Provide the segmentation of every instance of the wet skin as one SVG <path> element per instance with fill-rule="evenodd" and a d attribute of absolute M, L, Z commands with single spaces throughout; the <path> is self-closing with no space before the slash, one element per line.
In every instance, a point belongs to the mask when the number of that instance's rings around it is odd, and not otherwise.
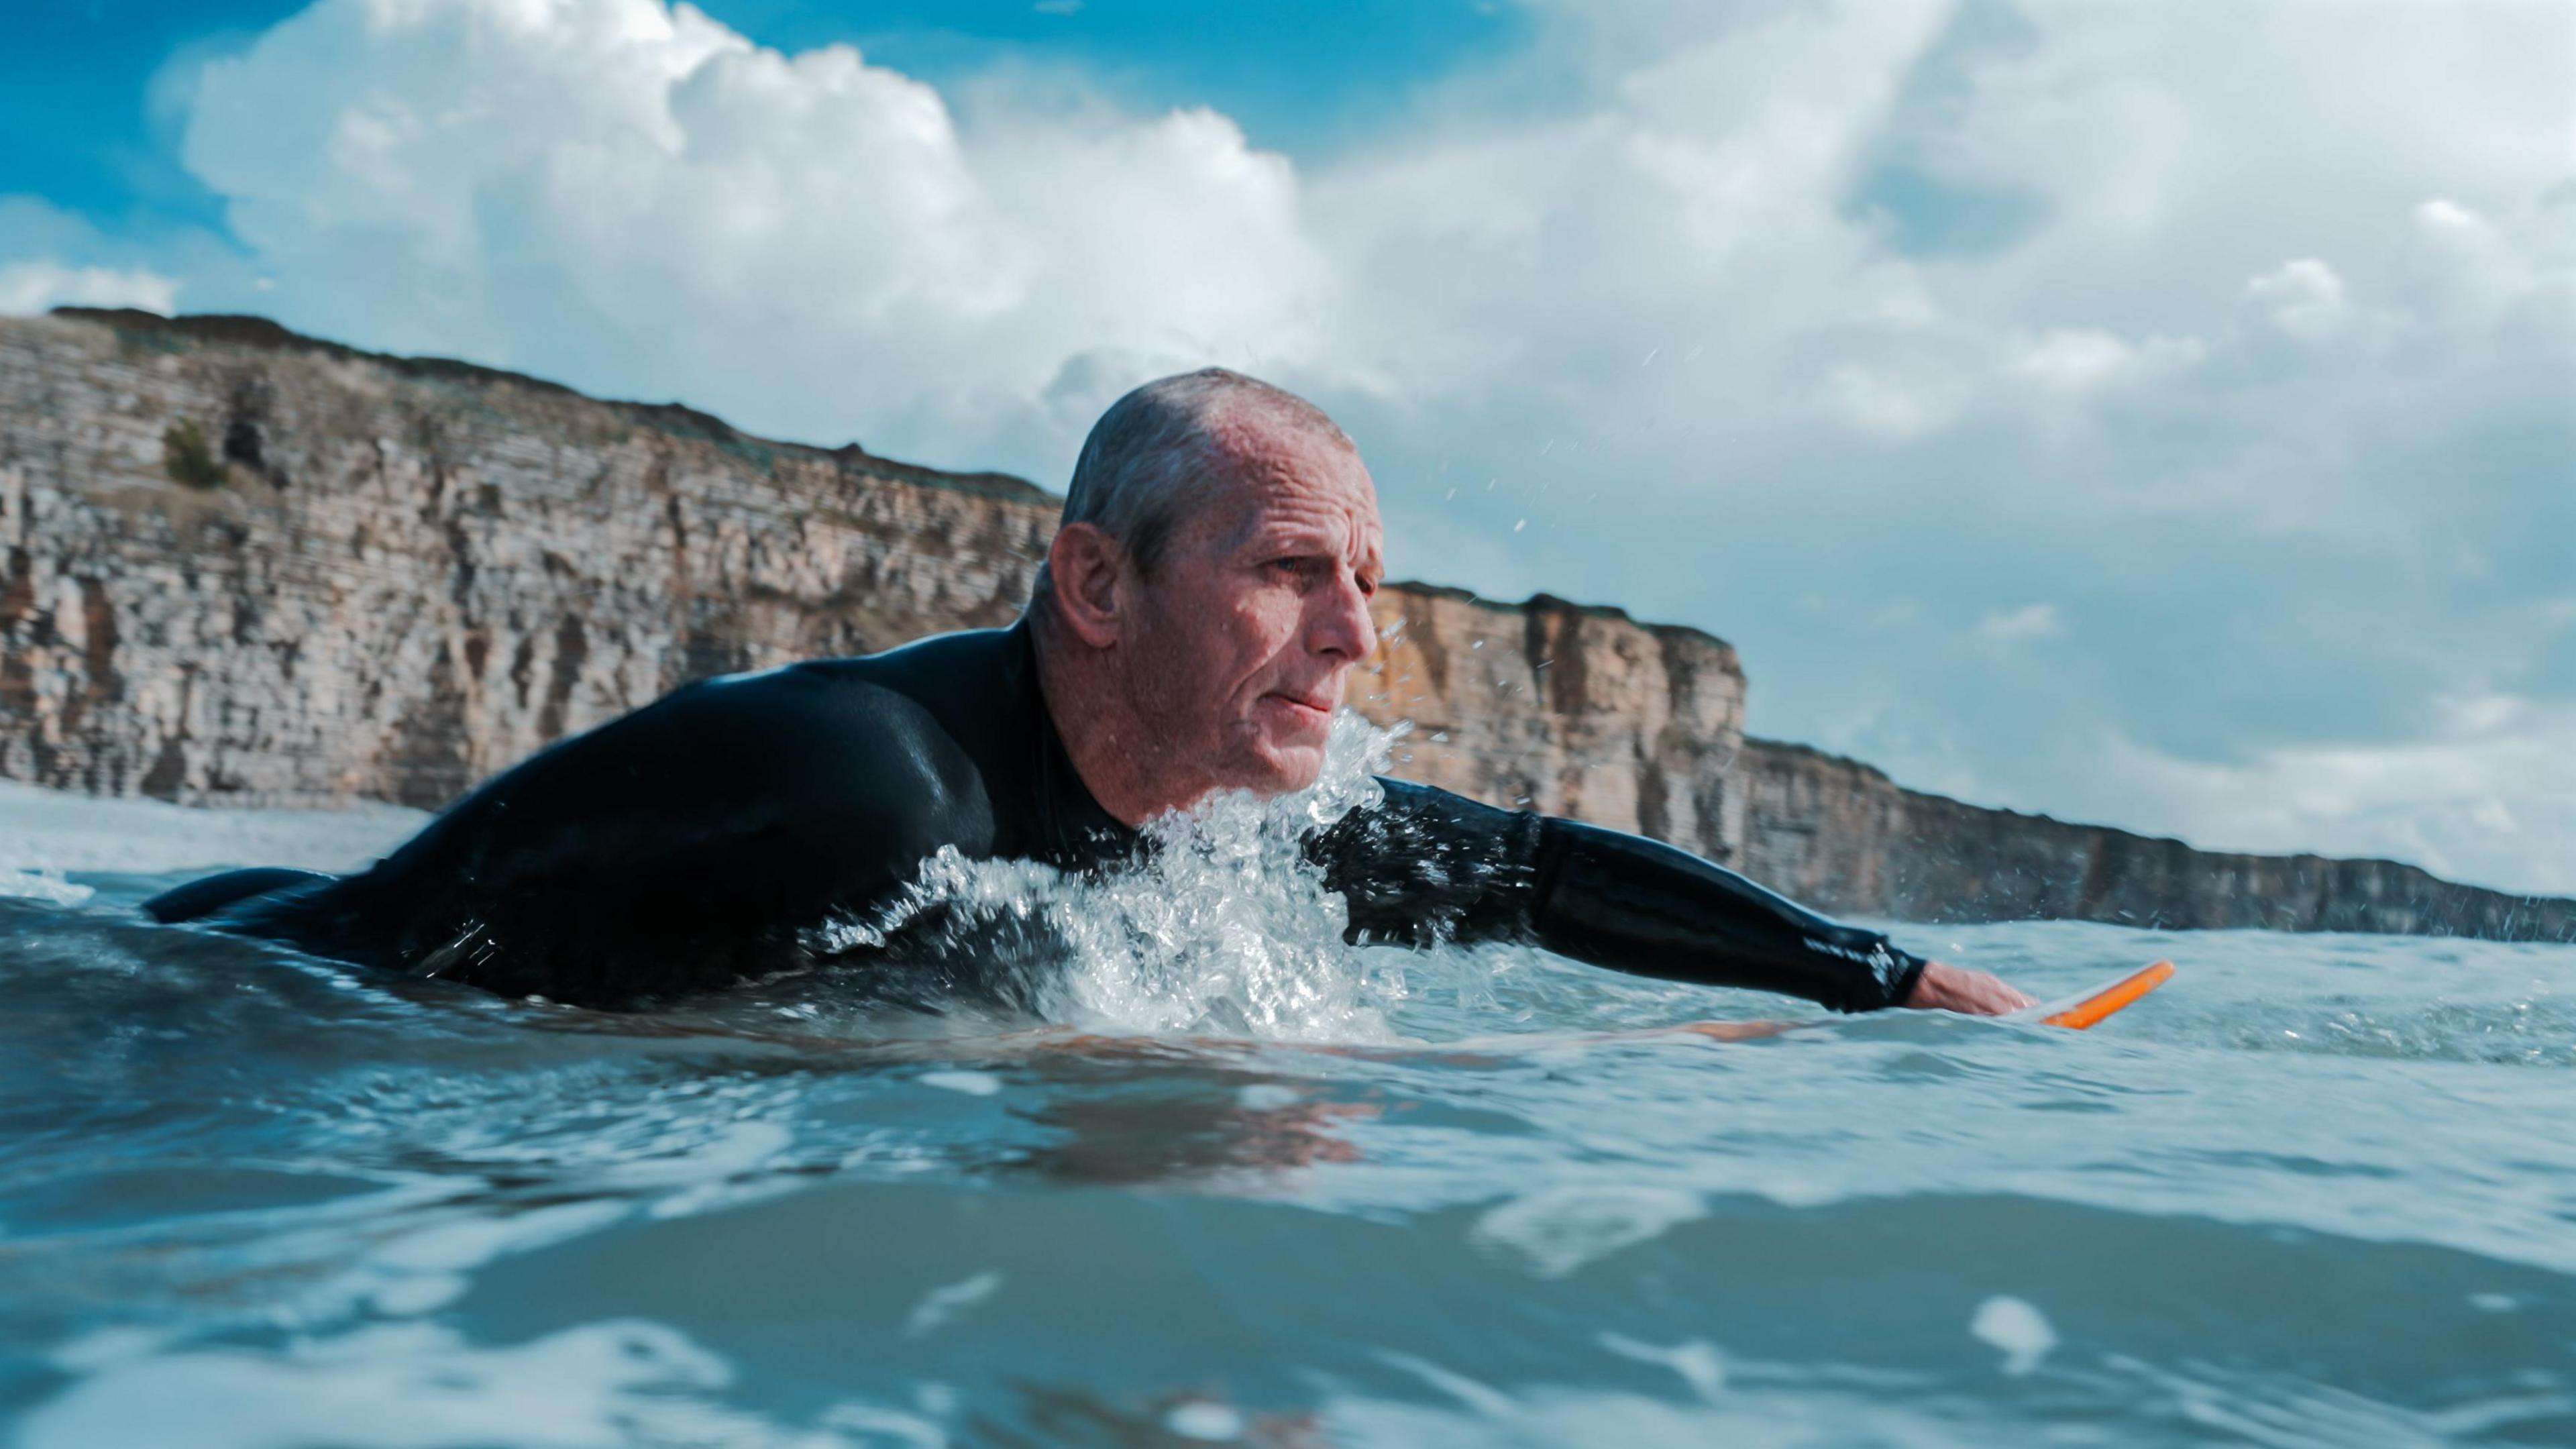
<path fill-rule="evenodd" d="M 1311 786 L 1321 771 L 1332 716 L 1341 704 L 1349 671 L 1377 646 L 1368 604 L 1383 577 L 1382 538 L 1373 482 L 1355 454 L 1325 442 L 1254 436 L 1229 457 L 1203 505 L 1179 525 L 1149 563 L 1099 529 L 1076 523 L 1062 530 L 1049 558 L 1059 589 L 1038 642 L 1051 710 L 1076 765 L 1107 808 L 1132 825 L 1225 788 L 1273 794 Z"/>

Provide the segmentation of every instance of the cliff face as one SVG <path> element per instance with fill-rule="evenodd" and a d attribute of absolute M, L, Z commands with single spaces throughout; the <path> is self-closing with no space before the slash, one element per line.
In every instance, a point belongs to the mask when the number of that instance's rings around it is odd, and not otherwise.
<path fill-rule="evenodd" d="M 2077 919 L 2166 928 L 2247 928 L 2466 935 L 2499 939 L 2576 940 L 2576 901 L 2520 897 L 2443 881 L 2416 867 L 2388 861 L 2205 852 L 2176 841 L 1977 806 L 1904 789 L 1871 766 L 1792 744 L 1748 739 L 1740 761 L 1746 810 L 1744 868 L 1777 889 L 1828 911 L 1927 921 Z"/>
<path fill-rule="evenodd" d="M 544 744 L 704 675 L 889 646 L 932 631 L 1006 623 L 1019 613 L 1059 500 L 1014 478 L 941 474 L 866 455 L 763 442 L 686 409 L 600 402 L 533 380 L 453 364 L 406 362 L 320 345 L 255 321 L 88 314 L 0 323 L 0 778 L 193 802 L 318 803 L 366 796 L 432 807 Z M 1399 770 L 1486 798 L 1517 799 L 1730 852 L 1724 786 L 1742 719 L 1743 681 L 1731 650 L 1712 638 L 1544 599 L 1518 609 L 1401 585 L 1381 592 L 1377 611 L 1389 639 L 1353 701 L 1382 723 L 1419 719 Z"/>
<path fill-rule="evenodd" d="M 865 456 L 767 444 L 684 409 L 605 404 L 533 381 L 450 365 L 406 365 L 304 343 L 262 323 L 194 326 L 51 318 L 0 323 L 0 775 L 44 784 L 182 800 L 305 803 L 366 796 L 432 806 L 544 743 L 649 699 L 685 678 L 812 654 L 849 652 L 1014 616 L 1053 518 L 1049 498 L 1018 480 L 941 476 Z"/>
<path fill-rule="evenodd" d="M 1732 647 L 1694 629 L 1639 625 L 1617 610 L 1581 606 L 1543 595 L 1519 606 L 1496 605 L 1453 590 L 1406 584 L 1379 594 L 1381 648 L 1356 703 L 1378 723 L 1410 720 L 1413 730 L 1398 743 L 1398 774 L 1500 803 L 1570 816 L 1683 844 L 1720 861 L 1733 861 L 1742 847 L 1744 818 L 1733 769 L 1743 738 L 1745 679 Z"/>
<path fill-rule="evenodd" d="M 372 798 L 433 807 L 541 746 L 709 674 L 884 647 L 930 632 L 1008 622 L 1025 599 L 1059 500 L 1015 478 L 938 473 L 866 455 L 761 441 L 686 408 L 600 402 L 543 382 L 455 363 L 385 358 L 300 338 L 259 320 L 77 312 L 0 322 L 0 779 L 192 802 L 313 804 Z M 2385 863 L 2233 857 L 1910 794 L 1869 769 L 1780 745 L 1744 752 L 1745 679 L 1732 648 L 1706 635 L 1542 597 L 1511 607 L 1431 586 L 1382 589 L 1375 608 L 1385 641 L 1352 702 L 1380 723 L 1411 720 L 1396 770 L 1432 784 L 1674 840 L 1829 909 L 1937 919 L 2062 915 L 2143 922 L 2576 936 L 2576 903 L 2514 901 Z"/>

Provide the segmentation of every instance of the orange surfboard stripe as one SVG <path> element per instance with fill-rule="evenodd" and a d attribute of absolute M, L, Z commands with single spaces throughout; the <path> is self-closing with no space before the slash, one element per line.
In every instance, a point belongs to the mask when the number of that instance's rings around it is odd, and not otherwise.
<path fill-rule="evenodd" d="M 2158 961 L 2103 990 L 2063 1010 L 2042 1018 L 2044 1024 L 2079 1030 L 2090 1028 L 2155 990 L 2174 974 L 2175 968 L 2170 961 Z"/>

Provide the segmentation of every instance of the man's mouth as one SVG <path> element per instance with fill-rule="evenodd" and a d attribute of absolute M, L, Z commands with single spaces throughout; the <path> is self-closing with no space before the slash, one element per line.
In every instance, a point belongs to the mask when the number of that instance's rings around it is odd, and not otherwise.
<path fill-rule="evenodd" d="M 1284 707 L 1292 717 L 1300 722 L 1328 722 L 1333 711 L 1331 702 L 1319 702 L 1304 696 L 1279 692 L 1274 692 L 1261 696 L 1264 700 Z"/>

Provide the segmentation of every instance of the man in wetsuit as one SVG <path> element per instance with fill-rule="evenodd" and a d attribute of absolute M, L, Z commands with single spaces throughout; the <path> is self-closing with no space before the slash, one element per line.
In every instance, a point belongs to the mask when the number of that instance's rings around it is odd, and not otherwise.
<path fill-rule="evenodd" d="M 813 964 L 816 926 L 882 911 L 944 846 L 970 859 L 1032 859 L 1072 871 L 1110 868 L 1139 847 L 1138 825 L 1219 791 L 1290 792 L 1315 783 L 1349 671 L 1376 647 L 1368 601 L 1381 579 L 1381 530 L 1372 481 L 1349 438 L 1313 405 L 1253 379 L 1214 369 L 1146 384 L 1115 403 L 1087 438 L 1030 609 L 1013 627 L 940 636 L 871 657 L 822 660 L 698 683 L 541 753 L 483 785 L 370 869 L 344 878 L 274 870 L 232 872 L 175 889 L 146 905 L 155 918 L 286 940 L 323 956 L 565 1001 L 620 1005 Z M 1347 904 L 1352 938 L 1414 944 L 1511 940 L 1634 974 L 1789 993 L 1847 1012 L 1902 1005 L 1995 1014 L 2029 1002 L 1993 977 L 1919 959 L 1866 931 L 1829 921 L 1691 854 L 1650 840 L 1387 780 L 1383 804 L 1356 811 L 1308 839 L 1306 852 Z"/>

